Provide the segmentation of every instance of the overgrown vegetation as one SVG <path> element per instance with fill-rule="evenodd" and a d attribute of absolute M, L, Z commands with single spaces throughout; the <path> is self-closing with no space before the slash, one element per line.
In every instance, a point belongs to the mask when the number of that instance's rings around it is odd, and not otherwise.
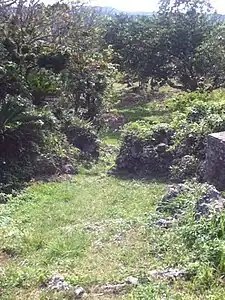
<path fill-rule="evenodd" d="M 212 132 L 225 131 L 225 66 L 224 23 L 206 0 L 160 1 L 159 11 L 151 16 L 105 15 L 100 11 L 81 3 L 45 5 L 38 1 L 17 0 L 13 1 L 3 0 L 0 4 L 0 226 L 0 298 L 5 299 L 75 299 L 74 289 L 81 285 L 85 290 L 89 299 L 224 299 L 225 295 L 223 280 L 225 268 L 224 249 L 225 233 L 224 194 L 205 182 L 204 174 L 207 136 Z M 69 284 L 70 289 L 50 289 L 49 282 L 59 272 Z M 127 284 L 127 276 L 134 276 L 138 283 Z M 28 182 L 33 182 L 21 192 Z"/>
<path fill-rule="evenodd" d="M 204 168 L 206 141 L 208 134 L 225 130 L 225 125 L 224 108 L 225 102 L 223 93 L 197 93 L 181 95 L 169 100 L 164 101 L 162 105 L 166 106 L 171 119 L 166 123 L 154 120 L 138 121 L 129 123 L 124 129 L 123 138 L 123 142 L 116 163 L 116 172 L 129 173 L 140 176 L 166 176 L 177 181 L 182 181 L 192 177 L 196 177 L 201 180 L 204 180 Z"/>
<path fill-rule="evenodd" d="M 46 174 L 63 172 L 61 165 L 69 164 L 76 168 L 79 164 L 79 152 L 75 148 L 79 148 L 81 154 L 80 158 L 98 158 L 99 147 L 95 131 L 101 131 L 104 127 L 105 119 L 101 117 L 115 106 L 122 91 L 118 92 L 117 85 L 126 82 L 133 87 L 133 96 L 142 90 L 140 96 L 148 99 L 148 83 L 153 90 L 156 86 L 169 85 L 185 91 L 209 91 L 222 87 L 224 83 L 224 24 L 207 1 L 177 1 L 172 4 L 168 1 L 161 1 L 159 10 L 154 16 L 148 17 L 119 15 L 109 17 L 93 8 L 78 2 L 70 4 L 60 3 L 46 6 L 38 1 L 16 1 L 2 1 L 0 8 L 1 25 L 0 30 L 0 53 L 1 63 L 0 68 L 1 84 L 0 103 L 1 119 L 1 136 L 2 144 L 0 156 L 3 183 L 28 180 L 35 176 L 35 168 L 44 171 L 44 160 L 46 164 Z M 92 128 L 87 131 L 88 124 L 83 127 L 84 121 L 91 122 Z M 178 128 L 181 117 L 176 114 L 177 124 L 173 126 Z M 6 150 L 8 146 L 12 156 L 7 158 Z M 14 147 L 9 146 L 11 140 L 16 140 Z M 22 159 L 25 167 L 21 173 Z M 162 152 L 157 160 L 161 160 Z M 139 88 L 134 86 L 139 82 Z M 81 129 L 76 127 L 81 123 Z M 42 168 L 38 164 L 41 160 Z M 156 158 L 156 153 L 151 155 Z"/>

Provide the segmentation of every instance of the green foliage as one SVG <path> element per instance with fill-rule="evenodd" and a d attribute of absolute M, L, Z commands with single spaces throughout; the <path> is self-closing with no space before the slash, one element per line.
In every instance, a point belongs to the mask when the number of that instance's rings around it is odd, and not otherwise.
<path fill-rule="evenodd" d="M 105 36 L 105 40 L 107 44 L 111 44 L 115 51 L 113 61 L 119 65 L 120 70 L 128 74 L 128 82 L 137 79 L 141 85 L 144 84 L 149 77 L 155 77 L 156 79 L 160 78 L 160 72 L 163 76 L 163 71 L 158 69 L 162 64 L 164 57 L 161 53 L 158 52 L 160 48 L 163 48 L 163 44 L 161 43 L 155 18 L 143 17 L 131 17 L 121 14 L 123 15 L 118 15 L 109 22 Z"/>
<path fill-rule="evenodd" d="M 143 121 L 134 122 L 127 125 L 124 130 L 121 148 L 116 163 L 116 168 L 121 171 L 127 169 L 128 172 L 135 174 L 141 172 L 146 175 L 154 174 L 156 175 L 160 174 L 160 170 L 166 170 L 165 175 L 170 174 L 171 178 L 177 181 L 182 181 L 188 178 L 193 177 L 202 178 L 204 170 L 202 168 L 205 158 L 206 136 L 211 133 L 225 130 L 225 116 L 224 112 L 225 106 L 224 96 L 219 93 L 219 101 L 217 101 L 218 95 L 214 93 L 209 94 L 195 93 L 180 95 L 173 99 L 165 102 L 171 115 L 171 122 L 167 124 L 162 123 L 154 124 L 153 122 Z M 147 158 L 152 160 L 152 164 L 148 164 Z"/>
<path fill-rule="evenodd" d="M 91 130 L 90 126 L 82 126 L 82 124 L 78 124 L 81 122 L 76 122 L 77 124 L 74 123 L 70 125 L 66 128 L 65 133 L 70 144 L 79 149 L 81 153 L 81 158 L 86 159 L 96 159 L 96 161 L 99 157 L 100 145 L 97 137 L 95 133 Z"/>
<path fill-rule="evenodd" d="M 27 99 L 24 99 L 20 97 L 7 97 L 0 105 L 0 130 L 2 137 L 0 138 L 4 139 L 4 137 L 7 133 L 8 128 L 9 129 L 13 129 L 21 125 L 22 124 L 33 121 L 36 121 L 41 119 L 41 117 L 36 114 L 35 116 L 35 112 L 34 109 Z"/>
<path fill-rule="evenodd" d="M 148 85 L 151 78 L 151 88 L 163 85 L 167 83 L 172 87 L 186 91 L 207 90 L 212 90 L 220 87 L 224 85 L 224 45 L 223 41 L 224 31 L 224 27 L 219 18 L 214 12 L 208 0 L 200 1 L 168 1 L 162 1 L 158 12 L 151 17 L 141 16 L 136 16 L 118 15 L 111 19 L 107 27 L 105 38 L 106 43 L 111 45 L 115 51 L 114 56 L 114 61 L 119 64 L 121 70 L 127 74 L 128 78 L 128 84 L 131 86 L 134 80 L 138 80 L 141 86 Z"/>
<path fill-rule="evenodd" d="M 92 9 L 79 3 L 73 3 L 71 7 L 65 4 L 58 4 L 46 6 L 38 1 L 18 1 L 0 5 L 1 24 L 0 29 L 0 139 L 0 160 L 2 165 L 0 181 L 2 185 L 22 180 L 28 180 L 37 175 L 50 175 L 63 172 L 63 168 L 68 164 L 73 168 L 77 163 L 79 152 L 75 145 L 78 145 L 83 155 L 98 158 L 99 147 L 96 136 L 90 131 L 81 126 L 70 126 L 75 118 L 79 117 L 88 120 L 95 120 L 111 96 L 111 87 L 117 75 L 117 70 L 111 62 L 111 47 L 102 47 L 103 18 Z"/>
<path fill-rule="evenodd" d="M 208 265 L 213 269 L 220 273 L 223 273 L 225 269 L 224 244 L 224 240 L 225 236 L 224 231 L 225 222 L 224 213 L 216 214 L 211 220 L 206 220 L 204 219 L 198 222 L 189 220 L 189 222 L 182 228 L 181 233 L 183 239 L 186 245 L 193 253 L 197 259 L 201 259 L 202 263 Z"/>
<path fill-rule="evenodd" d="M 71 54 L 68 68 L 62 73 L 62 79 L 66 95 L 69 100 L 68 107 L 75 110 L 76 116 L 80 116 L 85 119 L 93 120 L 101 111 L 103 108 L 103 104 L 107 106 L 106 100 L 111 91 L 110 91 L 117 75 L 117 71 L 114 65 L 110 62 L 112 50 L 109 48 L 99 53 L 77 53 L 77 51 L 70 52 Z"/>

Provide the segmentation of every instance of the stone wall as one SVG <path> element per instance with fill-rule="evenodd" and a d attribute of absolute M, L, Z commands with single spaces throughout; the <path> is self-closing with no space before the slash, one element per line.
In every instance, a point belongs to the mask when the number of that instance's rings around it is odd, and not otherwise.
<path fill-rule="evenodd" d="M 207 141 L 206 155 L 205 168 L 205 180 L 214 185 L 219 189 L 221 190 L 225 190 L 225 132 L 220 132 L 218 133 L 214 133 L 209 135 Z"/>

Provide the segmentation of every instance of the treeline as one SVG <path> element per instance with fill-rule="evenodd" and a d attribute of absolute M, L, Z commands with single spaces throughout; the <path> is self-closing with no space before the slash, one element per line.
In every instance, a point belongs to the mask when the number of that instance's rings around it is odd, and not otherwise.
<path fill-rule="evenodd" d="M 106 44 L 112 44 L 114 51 L 114 62 L 118 64 L 121 71 L 129 75 L 128 81 L 138 80 L 142 86 L 151 80 L 152 87 L 158 83 L 161 85 L 168 84 L 173 87 L 188 91 L 195 91 L 199 89 L 205 89 L 212 90 L 224 86 L 225 79 L 224 75 L 225 65 L 224 55 L 225 27 L 222 16 L 216 14 L 208 1 L 184 0 L 173 1 L 161 0 L 158 12 L 153 17 L 143 16 L 136 17 L 125 15 L 119 15 L 112 19 L 109 23 L 105 37 Z"/>

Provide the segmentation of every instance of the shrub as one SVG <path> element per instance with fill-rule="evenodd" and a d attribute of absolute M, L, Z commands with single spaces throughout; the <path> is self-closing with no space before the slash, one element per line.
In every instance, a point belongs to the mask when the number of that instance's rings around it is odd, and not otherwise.
<path fill-rule="evenodd" d="M 225 230 L 224 232 L 225 224 L 225 217 L 223 211 L 222 213 L 215 215 L 212 219 L 208 220 L 202 219 L 198 222 L 194 221 L 194 222 L 189 221 L 181 230 L 182 237 L 187 247 L 192 251 L 195 258 L 214 268 L 216 270 L 223 274 L 225 270 L 224 246 L 225 236 Z"/>
<path fill-rule="evenodd" d="M 90 160 L 93 159 L 97 160 L 99 157 L 99 149 L 100 145 L 96 135 L 87 124 L 85 125 L 80 122 L 81 123 L 73 124 L 69 125 L 65 130 L 66 135 L 69 142 L 70 143 L 75 147 L 79 149 L 81 153 L 81 158 Z"/>
<path fill-rule="evenodd" d="M 61 172 L 66 164 L 76 165 L 77 154 L 77 150 L 69 145 L 66 136 L 59 131 L 60 127 L 53 115 L 48 110 L 36 111 L 33 105 L 28 99 L 24 99 L 20 97 L 7 97 L 0 105 L 0 189 L 6 192 L 10 192 L 14 189 L 18 189 L 24 182 L 29 180 L 38 175 L 50 175 Z"/>
<path fill-rule="evenodd" d="M 64 173 L 68 173 L 67 167 L 70 167 L 70 173 L 77 173 L 76 169 L 78 164 L 79 152 L 77 148 L 71 146 L 67 139 L 66 135 L 61 133 L 60 131 L 54 131 L 46 130 L 43 132 L 44 136 L 44 143 L 40 154 L 37 158 L 35 162 L 35 175 L 41 176 L 46 175 L 51 175 Z"/>
<path fill-rule="evenodd" d="M 35 123 L 28 123 L 24 124 L 21 124 L 18 128 L 14 129 L 10 128 L 5 132 L 4 137 L 1 141 L 0 146 L 0 175 L 1 189 L 6 190 L 9 192 L 11 188 L 18 188 L 21 182 L 22 181 L 29 181 L 34 174 L 34 167 L 36 159 L 40 152 L 40 147 L 43 142 L 43 137 L 39 127 L 39 124 Z"/>

